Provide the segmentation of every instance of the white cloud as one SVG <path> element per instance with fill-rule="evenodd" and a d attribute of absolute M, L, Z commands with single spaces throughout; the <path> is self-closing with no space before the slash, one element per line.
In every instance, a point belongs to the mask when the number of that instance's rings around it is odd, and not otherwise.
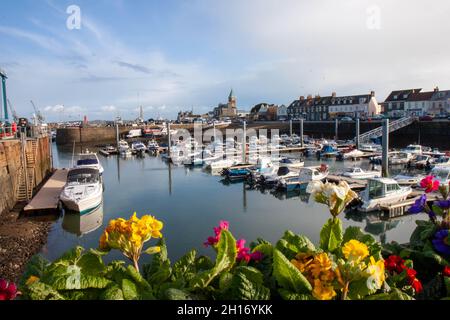
<path fill-rule="evenodd" d="M 99 109 L 101 109 L 101 111 L 106 112 L 114 112 L 118 109 L 115 106 L 111 105 L 109 106 L 103 106 Z"/>

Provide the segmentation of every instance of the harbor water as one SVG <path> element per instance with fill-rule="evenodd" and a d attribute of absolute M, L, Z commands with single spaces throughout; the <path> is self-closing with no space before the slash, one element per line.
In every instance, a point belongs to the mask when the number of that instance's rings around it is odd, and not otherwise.
<path fill-rule="evenodd" d="M 115 156 L 105 157 L 98 155 L 104 168 L 103 178 L 104 186 L 103 205 L 92 213 L 81 217 L 76 214 L 61 213 L 53 225 L 42 253 L 50 260 L 60 257 L 64 252 L 77 245 L 87 248 L 97 248 L 100 236 L 109 220 L 121 217 L 128 219 L 135 211 L 139 217 L 145 214 L 153 215 L 165 223 L 162 232 L 166 240 L 170 259 L 177 259 L 194 247 L 201 254 L 213 256 L 213 249 L 203 247 L 203 243 L 213 232 L 213 228 L 222 220 L 229 221 L 231 231 L 237 239 L 244 238 L 249 242 L 260 237 L 274 243 L 288 230 L 305 235 L 317 244 L 322 225 L 331 217 L 325 205 L 314 203 L 307 194 L 289 193 L 274 193 L 269 190 L 252 189 L 244 183 L 226 183 L 221 176 L 214 176 L 203 169 L 169 165 L 159 157 L 146 154 L 142 157 L 134 156 L 126 158 Z M 424 214 L 403 216 L 388 220 L 384 219 L 377 212 L 371 215 L 348 211 L 340 216 L 344 226 L 358 226 L 384 243 L 394 241 L 401 243 L 408 242 L 417 219 L 427 219 Z M 328 164 L 331 172 L 343 171 L 346 166 L 358 165 L 364 169 L 371 168 L 367 160 L 339 162 L 334 160 L 324 160 L 320 162 L 312 158 L 307 159 L 305 165 L 317 165 L 324 162 Z M 69 168 L 72 161 L 72 148 L 64 149 L 53 144 L 53 166 L 59 168 Z M 106 261 L 122 257 L 116 250 L 106 257 Z M 151 257 L 143 256 L 140 263 L 148 262 Z M 152 240 L 149 245 L 153 245 L 156 240 Z"/>

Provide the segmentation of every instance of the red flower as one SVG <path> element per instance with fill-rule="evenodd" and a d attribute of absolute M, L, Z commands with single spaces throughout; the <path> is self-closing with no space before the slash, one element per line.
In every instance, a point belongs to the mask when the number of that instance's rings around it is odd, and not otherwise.
<path fill-rule="evenodd" d="M 416 293 L 416 294 L 421 292 L 422 290 L 423 292 L 423 287 L 420 281 L 419 280 L 415 278 L 412 282 L 411 285 L 415 291 Z"/>
<path fill-rule="evenodd" d="M 12 300 L 16 298 L 17 294 L 17 288 L 15 284 L 11 282 L 9 282 L 3 279 L 0 279 L 0 300 Z"/>
<path fill-rule="evenodd" d="M 450 266 L 445 266 L 443 271 L 443 275 L 446 277 L 450 277 Z"/>
<path fill-rule="evenodd" d="M 414 269 L 408 268 L 407 267 L 406 271 L 408 279 L 410 279 L 412 282 L 414 278 L 415 279 L 417 273 Z"/>
<path fill-rule="evenodd" d="M 395 255 L 390 255 L 385 261 L 385 267 L 388 271 L 393 272 L 395 272 L 399 274 L 406 268 L 404 264 L 404 260 L 400 257 Z"/>
<path fill-rule="evenodd" d="M 435 191 L 439 189 L 439 181 L 437 180 L 433 180 L 433 176 L 428 176 L 421 180 L 420 185 L 423 188 L 425 188 L 425 192 L 428 193 Z"/>
<path fill-rule="evenodd" d="M 214 246 L 218 243 L 220 239 L 220 235 L 222 230 L 228 230 L 229 228 L 229 222 L 227 221 L 220 221 L 219 226 L 213 228 L 214 230 L 215 237 L 208 237 L 206 242 L 204 242 L 204 246 L 206 247 L 210 246 Z"/>

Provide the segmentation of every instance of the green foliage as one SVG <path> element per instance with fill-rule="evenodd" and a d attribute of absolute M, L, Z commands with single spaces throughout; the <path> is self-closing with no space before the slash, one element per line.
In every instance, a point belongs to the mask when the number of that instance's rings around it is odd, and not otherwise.
<path fill-rule="evenodd" d="M 286 231 L 282 238 L 278 241 L 276 245 L 276 249 L 282 252 L 288 259 L 292 259 L 300 252 L 310 252 L 315 251 L 315 247 L 313 243 L 306 237 L 301 235 L 297 235 L 290 231 Z M 261 249 L 266 250 L 264 247 Z M 265 251 L 260 251 L 263 252 Z"/>
<path fill-rule="evenodd" d="M 222 272 L 230 270 L 233 266 L 236 260 L 237 253 L 236 246 L 236 241 L 232 235 L 228 230 L 222 230 L 220 239 L 217 248 L 218 254 L 217 252 L 216 262 L 213 268 L 202 272 L 198 274 L 192 279 L 191 284 L 192 288 L 205 288 Z"/>
<path fill-rule="evenodd" d="M 310 283 L 308 281 L 303 275 L 278 249 L 274 249 L 273 260 L 273 274 L 277 282 L 282 288 L 296 293 L 303 294 L 311 292 L 312 288 Z"/>
<path fill-rule="evenodd" d="M 339 248 L 343 240 L 342 223 L 340 219 L 336 218 L 330 218 L 327 222 L 322 228 L 320 235 L 320 248 L 325 251 L 334 252 L 338 248 Z"/>

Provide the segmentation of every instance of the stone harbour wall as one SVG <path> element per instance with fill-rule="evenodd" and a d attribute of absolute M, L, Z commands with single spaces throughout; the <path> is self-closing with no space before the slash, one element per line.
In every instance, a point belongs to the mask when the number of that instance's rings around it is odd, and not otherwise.
<path fill-rule="evenodd" d="M 14 139 L 16 140 L 0 140 L 0 216 L 13 208 L 17 201 L 17 196 L 15 192 L 18 181 L 19 172 L 21 168 L 21 155 L 22 149 L 20 140 Z M 36 160 L 34 170 L 34 174 L 33 189 L 43 182 L 50 173 L 52 169 L 50 143 L 50 139 L 47 137 L 37 138 Z M 32 148 L 32 140 L 26 140 L 27 148 Z"/>

